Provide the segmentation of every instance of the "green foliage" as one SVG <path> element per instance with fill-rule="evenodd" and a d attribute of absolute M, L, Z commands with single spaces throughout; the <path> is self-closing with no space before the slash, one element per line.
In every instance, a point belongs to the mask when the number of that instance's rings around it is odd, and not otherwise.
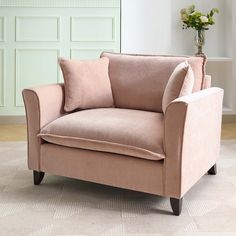
<path fill-rule="evenodd" d="M 190 5 L 189 7 L 181 9 L 180 13 L 181 15 L 181 19 L 183 23 L 183 29 L 192 28 L 198 30 L 207 30 L 209 29 L 208 26 L 216 24 L 213 17 L 215 13 L 219 13 L 219 11 L 217 8 L 213 8 L 209 13 L 205 14 L 202 13 L 198 11 L 196 11 L 195 6 L 196 5 Z"/>

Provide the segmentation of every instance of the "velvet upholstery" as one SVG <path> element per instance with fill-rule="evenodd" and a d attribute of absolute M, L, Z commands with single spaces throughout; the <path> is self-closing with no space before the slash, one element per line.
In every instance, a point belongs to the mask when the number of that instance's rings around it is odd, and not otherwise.
<path fill-rule="evenodd" d="M 155 194 L 163 195 L 163 161 L 154 161 L 122 155 L 103 152 L 99 152 L 75 148 L 71 148 L 47 143 L 42 145 L 41 146 L 41 171 L 74 178 L 108 185 L 118 187 L 139 191 Z"/>
<path fill-rule="evenodd" d="M 76 109 L 101 108 L 100 107 L 113 107 L 113 100 L 110 81 L 108 74 L 108 69 L 109 59 L 105 57 L 104 58 L 93 60 L 85 60 L 67 59 L 59 58 L 59 64 L 62 69 L 65 87 L 65 104 L 64 108 L 66 112 L 70 112 Z"/>
<path fill-rule="evenodd" d="M 175 68 L 168 81 L 165 89 L 164 92 L 162 100 L 162 109 L 164 113 L 166 109 L 170 102 L 179 97 L 188 95 L 192 93 L 194 82 L 194 77 L 193 72 L 191 67 L 188 63 L 187 61 L 181 63 Z"/>
<path fill-rule="evenodd" d="M 187 61 L 190 65 L 193 71 L 195 79 L 194 84 L 193 92 L 201 90 L 204 82 L 205 72 L 205 66 L 206 60 L 204 57 L 172 56 L 156 56 L 134 55 L 119 54 L 104 52 L 101 57 L 109 57 L 109 76 L 111 83 L 112 90 L 115 107 L 122 108 L 146 110 L 149 111 L 163 112 L 162 107 L 162 99 L 167 82 L 177 65 L 182 62 Z"/>
<path fill-rule="evenodd" d="M 54 85 L 41 86 L 36 88 L 24 89 L 23 92 L 23 97 L 25 105 L 27 120 L 27 127 L 28 149 L 28 165 L 29 169 L 40 170 L 40 160 L 39 158 L 40 146 L 42 143 L 42 139 L 36 135 L 38 135 L 42 127 L 46 125 L 59 117 L 64 116 L 64 86 L 61 84 L 52 84 Z"/>
<path fill-rule="evenodd" d="M 85 149 L 115 153 L 148 159 L 155 160 L 159 160 L 165 157 L 163 150 L 163 135 L 164 129 L 163 118 L 164 120 L 163 114 L 159 113 L 135 110 L 112 108 L 105 108 L 103 109 L 94 109 L 81 111 L 70 114 L 57 119 L 49 124 L 41 130 L 40 135 L 46 141 L 60 145 Z"/>
<path fill-rule="evenodd" d="M 165 124 L 164 147 L 166 155 L 165 162 L 165 182 L 164 184 L 165 188 L 164 195 L 173 197 L 180 198 L 199 180 L 201 176 L 205 174 L 216 162 L 219 157 L 220 139 L 221 130 L 222 108 L 223 90 L 218 88 L 209 88 L 196 93 L 178 98 L 171 103 L 166 110 L 165 119 Z"/>
<path fill-rule="evenodd" d="M 210 75 L 206 75 L 204 80 L 203 89 L 206 89 L 211 87 L 211 76 Z"/>
<path fill-rule="evenodd" d="M 64 112 L 64 86 L 59 84 L 26 89 L 23 91 L 23 95 L 26 109 L 28 133 L 28 163 L 29 169 L 51 173 L 139 191 L 156 194 L 168 197 L 181 198 L 216 162 L 219 156 L 223 90 L 218 88 L 207 88 L 211 85 L 209 77 L 195 79 L 193 93 L 176 99 L 167 106 L 165 114 L 158 112 L 162 102 L 163 92 L 167 82 L 163 77 L 155 79 L 155 60 L 161 61 L 163 66 L 162 71 L 163 75 L 170 75 L 170 71 L 174 69 L 177 62 L 181 62 L 187 58 L 164 57 L 132 56 L 109 54 L 110 63 L 109 71 L 116 108 L 112 108 L 81 111 L 69 114 Z M 147 150 L 157 153 L 160 146 L 160 139 L 162 135 L 162 154 L 166 157 L 161 160 L 151 160 L 142 158 L 137 158 L 139 154 L 135 153 L 135 157 L 129 153 L 121 154 L 114 153 L 115 151 L 94 150 L 92 146 L 87 146 L 90 150 L 83 147 L 65 147 L 65 140 L 60 145 L 51 143 L 41 138 L 40 132 L 51 126 L 50 132 L 54 132 L 53 124 L 58 122 L 62 125 L 59 129 L 60 132 L 74 132 L 78 135 L 92 135 L 101 139 L 101 137 L 124 144 L 138 145 Z M 196 78 L 196 68 L 202 67 L 203 58 L 188 58 L 188 63 L 190 64 Z M 70 116 L 72 125 L 70 130 L 66 128 Z M 74 118 L 79 119 L 78 126 L 75 130 Z M 143 94 L 136 92 L 142 83 Z M 123 87 L 122 82 L 129 88 L 130 93 Z M 140 77 L 136 82 L 135 77 L 140 73 Z M 118 84 L 112 82 L 119 79 Z M 150 82 L 153 86 L 144 84 Z M 113 121 L 116 116 L 119 121 Z M 149 88 L 150 95 L 146 94 Z M 133 107 L 130 110 L 124 108 Z M 148 79 L 144 80 L 146 75 Z M 153 96 L 156 91 L 157 95 Z M 161 68 L 157 69 L 161 72 Z"/>

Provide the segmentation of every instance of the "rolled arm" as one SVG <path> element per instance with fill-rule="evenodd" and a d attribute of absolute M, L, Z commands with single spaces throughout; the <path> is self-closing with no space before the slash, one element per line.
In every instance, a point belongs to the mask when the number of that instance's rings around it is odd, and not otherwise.
<path fill-rule="evenodd" d="M 64 114 L 63 105 L 64 107 L 64 89 L 62 84 L 53 84 L 51 85 L 43 86 L 34 88 L 24 89 L 22 93 L 25 106 L 27 123 L 28 148 L 28 165 L 29 169 L 40 171 L 40 157 L 39 159 L 40 151 L 40 145 L 43 141 L 37 136 L 41 128 L 50 122 L 58 118 Z"/>
<path fill-rule="evenodd" d="M 221 128 L 222 110 L 223 90 L 219 88 L 209 88 L 204 90 L 197 92 L 187 96 L 181 97 L 173 101 L 167 108 L 164 120 L 165 129 L 164 136 L 164 145 L 166 156 L 164 167 L 165 165 L 164 184 L 165 188 L 164 191 L 165 195 L 172 197 L 180 198 L 199 180 L 201 176 L 205 174 L 209 168 L 215 164 L 218 157 L 219 157 L 220 141 Z"/>

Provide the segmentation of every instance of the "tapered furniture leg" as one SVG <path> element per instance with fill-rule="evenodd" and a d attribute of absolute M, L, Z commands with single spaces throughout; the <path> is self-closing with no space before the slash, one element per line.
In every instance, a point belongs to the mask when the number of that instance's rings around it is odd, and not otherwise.
<path fill-rule="evenodd" d="M 45 173 L 43 172 L 33 171 L 34 185 L 39 185 L 41 182 L 43 178 Z"/>
<path fill-rule="evenodd" d="M 182 208 L 182 204 L 183 198 L 179 199 L 174 198 L 170 198 L 170 201 L 171 207 L 173 211 L 174 215 L 179 216 L 181 214 Z"/>
<path fill-rule="evenodd" d="M 217 165 L 216 164 L 214 165 L 208 170 L 208 174 L 211 175 L 216 175 L 217 173 Z"/>

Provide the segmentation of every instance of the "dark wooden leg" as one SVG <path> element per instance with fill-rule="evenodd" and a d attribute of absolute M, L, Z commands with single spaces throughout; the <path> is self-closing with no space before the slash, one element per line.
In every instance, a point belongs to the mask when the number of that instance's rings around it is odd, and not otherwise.
<path fill-rule="evenodd" d="M 170 201 L 171 207 L 173 211 L 174 215 L 179 216 L 181 213 L 182 208 L 182 204 L 183 198 L 179 199 L 174 198 L 170 198 Z"/>
<path fill-rule="evenodd" d="M 208 170 L 208 174 L 211 175 L 216 175 L 217 173 L 217 165 L 216 164 L 214 165 Z"/>
<path fill-rule="evenodd" d="M 43 172 L 33 171 L 34 185 L 39 185 L 41 182 L 43 178 L 45 173 Z"/>

